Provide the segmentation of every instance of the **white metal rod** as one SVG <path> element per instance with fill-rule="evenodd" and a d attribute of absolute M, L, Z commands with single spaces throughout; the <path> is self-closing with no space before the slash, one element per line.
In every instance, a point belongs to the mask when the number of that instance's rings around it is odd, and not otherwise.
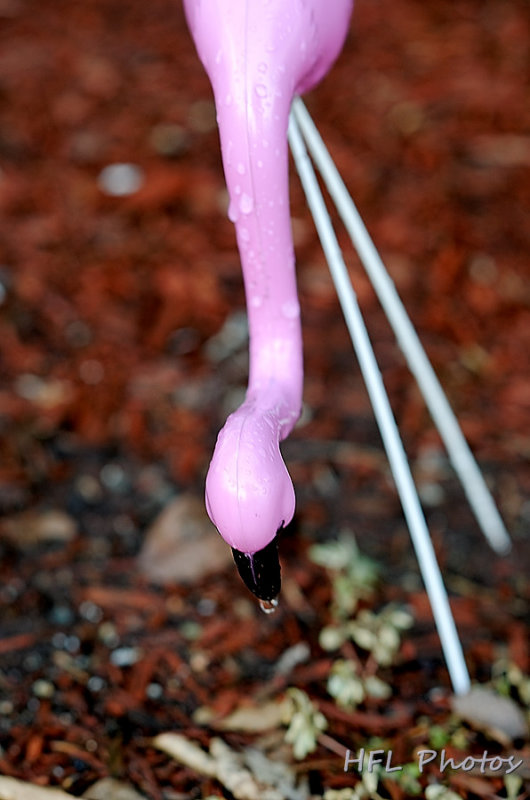
<path fill-rule="evenodd" d="M 439 431 L 455 470 L 461 482 L 471 507 L 484 534 L 493 549 L 500 553 L 507 553 L 511 546 L 510 538 L 481 472 L 472 454 L 443 390 L 393 283 L 375 247 L 344 183 L 308 111 L 300 98 L 296 98 L 293 103 L 292 111 L 314 160 L 341 217 L 392 327 L 412 373 L 415 377 L 434 422 Z"/>
<path fill-rule="evenodd" d="M 347 270 L 312 166 L 295 119 L 291 116 L 289 127 L 289 140 L 294 159 L 335 285 L 383 440 L 401 501 L 428 595 L 455 693 L 463 694 L 469 691 L 470 681 L 460 642 L 437 561 L 406 456 L 367 332 Z"/>

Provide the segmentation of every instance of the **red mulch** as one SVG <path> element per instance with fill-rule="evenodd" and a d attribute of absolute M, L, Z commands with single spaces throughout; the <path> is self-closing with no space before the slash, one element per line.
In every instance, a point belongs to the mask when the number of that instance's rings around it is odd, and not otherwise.
<path fill-rule="evenodd" d="M 245 345 L 218 361 L 211 357 L 211 340 L 228 316 L 244 307 L 233 228 L 226 218 L 226 198 L 209 86 L 192 46 L 178 1 L 0 0 L 0 436 L 0 508 L 8 524 L 27 511 L 62 510 L 79 531 L 62 543 L 0 535 L 0 773 L 81 793 L 98 778 L 109 774 L 129 780 L 151 800 L 222 793 L 222 788 L 149 747 L 150 736 L 174 729 L 207 746 L 213 731 L 193 721 L 193 711 L 206 704 L 222 715 L 255 696 L 277 696 L 284 687 L 273 678 L 275 661 L 287 647 L 305 640 L 312 655 L 285 682 L 303 688 L 327 713 L 331 741 L 356 751 L 378 735 L 405 761 L 427 740 L 430 724 L 448 724 L 448 679 L 372 414 L 300 187 L 293 176 L 292 201 L 305 339 L 307 421 L 283 448 L 298 492 L 297 518 L 282 547 L 285 588 L 281 609 L 269 619 L 259 612 L 232 568 L 192 586 L 151 587 L 138 573 L 135 561 L 145 530 L 174 493 L 200 493 L 216 434 L 227 413 L 227 398 L 246 384 Z M 530 250 L 530 9 L 526 0 L 393 0 L 358 0 L 349 39 L 337 67 L 307 101 L 408 307 L 514 537 L 514 554 L 500 560 L 488 550 L 452 473 L 441 464 L 429 475 L 425 455 L 440 445 L 368 283 L 344 239 L 356 286 L 409 453 L 420 478 L 444 489 L 427 515 L 447 580 L 473 681 L 488 681 L 494 661 L 506 656 L 528 673 L 528 580 L 530 348 L 528 261 Z M 391 702 L 369 701 L 351 715 L 338 711 L 324 689 L 331 658 L 318 647 L 318 633 L 329 617 L 330 584 L 307 556 L 307 545 L 347 527 L 354 531 L 361 549 L 381 562 L 385 579 L 373 601 L 374 608 L 390 600 L 410 604 L 416 617 L 395 667 L 382 672 L 394 689 Z M 297 768 L 310 776 L 313 791 L 356 784 L 338 755 L 322 745 Z M 128 161 L 143 169 L 144 185 L 131 197 L 109 197 L 97 185 L 103 167 Z M 503 787 L 501 778 L 474 778 L 459 772 L 450 783 L 463 798 L 491 797 Z M 475 734 L 473 752 L 504 750 Z M 236 750 L 253 742 L 251 734 L 226 734 Z M 384 789 L 398 800 L 407 794 L 390 782 Z M 434 766 L 422 781 L 439 776 Z"/>

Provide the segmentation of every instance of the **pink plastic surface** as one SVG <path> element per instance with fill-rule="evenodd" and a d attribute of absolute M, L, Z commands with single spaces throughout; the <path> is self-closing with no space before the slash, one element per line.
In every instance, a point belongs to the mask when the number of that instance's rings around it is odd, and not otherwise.
<path fill-rule="evenodd" d="M 229 218 L 234 222 L 244 277 L 250 335 L 249 385 L 245 401 L 228 419 L 220 432 L 206 481 L 206 503 L 210 517 L 227 543 L 246 554 L 262 549 L 274 538 L 278 529 L 291 520 L 295 507 L 294 488 L 280 453 L 279 442 L 289 434 L 301 413 L 303 372 L 301 329 L 289 208 L 287 124 L 292 98 L 314 86 L 326 73 L 340 52 L 348 27 L 354 0 L 183 0 L 188 23 L 214 91 L 225 175 L 230 199 Z"/>

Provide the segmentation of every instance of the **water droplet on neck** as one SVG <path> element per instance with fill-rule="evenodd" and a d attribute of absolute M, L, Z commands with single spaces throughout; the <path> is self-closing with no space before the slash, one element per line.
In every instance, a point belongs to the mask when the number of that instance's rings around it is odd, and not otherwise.
<path fill-rule="evenodd" d="M 240 201 L 240 209 L 243 214 L 249 214 L 252 212 L 254 203 L 252 197 L 243 192 Z"/>
<path fill-rule="evenodd" d="M 266 614 L 271 614 L 275 612 L 278 606 L 278 598 L 273 598 L 270 600 L 265 600 L 259 599 L 259 605 L 261 610 Z"/>
<path fill-rule="evenodd" d="M 290 319 L 295 319 L 299 317 L 300 313 L 300 309 L 299 304 L 296 300 L 286 302 L 282 306 L 282 313 L 285 318 Z"/>

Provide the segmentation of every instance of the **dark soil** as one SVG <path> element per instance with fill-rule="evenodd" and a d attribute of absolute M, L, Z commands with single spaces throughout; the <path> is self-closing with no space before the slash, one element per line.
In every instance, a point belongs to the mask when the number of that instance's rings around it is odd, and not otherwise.
<path fill-rule="evenodd" d="M 230 566 L 193 582 L 156 586 L 136 563 L 145 534 L 162 509 L 175 497 L 200 496 L 217 432 L 246 383 L 246 341 L 217 335 L 227 318 L 238 328 L 244 299 L 233 227 L 226 217 L 227 205 L 210 87 L 196 56 L 178 1 L 0 0 L 0 434 L 2 439 L 0 473 L 0 773 L 79 794 L 108 774 L 130 783 L 151 800 L 224 795 L 222 786 L 152 748 L 151 736 L 174 730 L 207 747 L 216 727 L 196 722 L 195 710 L 206 705 L 221 718 L 240 705 L 280 697 L 288 685 L 302 688 L 328 717 L 327 740 L 295 767 L 319 797 L 328 788 L 354 787 L 360 777 L 343 771 L 342 747 L 355 751 L 379 741 L 405 763 L 428 741 L 431 725 L 452 726 L 449 679 L 372 412 L 303 195 L 293 174 L 292 207 L 304 328 L 306 373 L 304 421 L 283 448 L 297 491 L 297 514 L 281 545 L 284 588 L 279 612 L 266 618 Z M 478 529 L 385 319 L 346 239 L 341 237 L 399 425 L 426 503 L 427 517 L 452 600 L 472 680 L 485 684 L 505 661 L 528 673 L 530 384 L 528 370 L 530 344 L 528 262 L 530 251 L 530 8 L 526 0 L 432 0 L 358 0 L 346 48 L 331 74 L 306 100 L 409 310 L 514 538 L 513 552 L 503 559 L 493 555 Z M 339 710 L 325 690 L 332 657 L 318 646 L 318 633 L 330 620 L 331 577 L 309 559 L 308 546 L 346 529 L 354 533 L 361 550 L 379 561 L 383 579 L 368 605 L 376 610 L 390 601 L 409 606 L 415 618 L 394 666 L 380 671 L 394 691 L 389 701 L 367 700 L 352 713 Z M 109 196 L 97 181 L 106 165 L 131 162 L 143 172 L 142 187 L 128 197 Z M 502 777 L 456 772 L 443 778 L 464 798 L 507 796 Z M 530 751 L 522 740 L 508 745 L 467 729 L 470 753 Z M 274 666 L 284 650 L 304 641 L 310 656 L 280 680 Z M 252 731 L 222 734 L 236 751 L 257 741 Z M 380 791 L 396 800 L 409 796 L 403 785 L 385 779 Z M 421 785 L 441 777 L 433 764 L 421 778 Z"/>

